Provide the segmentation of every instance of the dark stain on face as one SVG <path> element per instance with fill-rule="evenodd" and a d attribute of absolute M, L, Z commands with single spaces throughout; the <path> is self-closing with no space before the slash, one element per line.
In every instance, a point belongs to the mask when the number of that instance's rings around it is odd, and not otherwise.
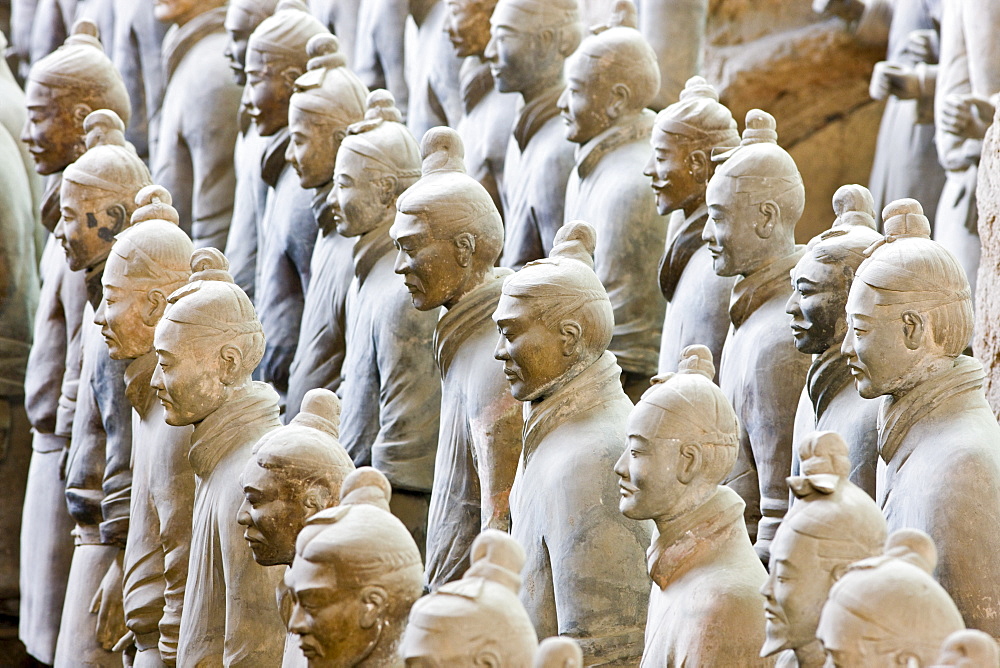
<path fill-rule="evenodd" d="M 119 206 L 115 206 L 105 210 L 113 223 L 112 227 L 103 226 L 98 229 L 97 233 L 100 239 L 111 244 L 115 237 L 122 229 L 124 225 L 125 211 Z M 97 223 L 92 214 L 88 213 L 88 227 L 94 227 Z"/>

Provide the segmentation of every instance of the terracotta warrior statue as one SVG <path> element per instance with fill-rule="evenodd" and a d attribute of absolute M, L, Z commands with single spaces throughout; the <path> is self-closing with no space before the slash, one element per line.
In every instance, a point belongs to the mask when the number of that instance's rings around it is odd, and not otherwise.
<path fill-rule="evenodd" d="M 882 397 L 878 425 L 878 448 L 885 465 L 885 481 L 877 496 L 891 531 L 907 527 L 924 531 L 932 537 L 939 555 L 935 575 L 954 600 L 968 626 L 1000 636 L 1000 619 L 992 613 L 998 603 L 999 565 L 994 556 L 1000 548 L 1000 429 L 983 393 L 984 369 L 977 359 L 963 355 L 973 328 L 972 300 L 965 272 L 951 252 L 929 238 L 930 226 L 918 201 L 906 199 L 893 202 L 883 212 L 885 238 L 859 268 L 847 302 L 848 331 L 842 347 L 861 397 Z"/>
<path fill-rule="evenodd" d="M 652 151 L 643 173 L 650 178 L 658 213 L 684 219 L 671 226 L 659 267 L 659 287 L 668 304 L 663 325 L 658 369 L 661 374 L 676 370 L 681 351 L 690 345 L 705 345 L 711 350 L 714 360 L 721 359 L 723 347 L 731 324 L 728 309 L 735 277 L 717 275 L 713 268 L 712 254 L 701 237 L 708 215 L 705 199 L 706 187 L 717 166 L 711 159 L 713 148 L 738 146 L 740 139 L 736 124 L 729 109 L 719 102 L 717 91 L 701 77 L 693 77 L 687 81 L 678 101 L 659 113 L 654 123 L 650 142 Z"/>
<path fill-rule="evenodd" d="M 244 468 L 240 478 L 244 499 L 237 515 L 237 522 L 245 527 L 244 534 L 256 561 L 263 566 L 291 565 L 295 554 L 295 540 L 309 516 L 339 503 L 342 481 L 355 467 L 338 440 L 339 434 L 340 400 L 330 391 L 318 388 L 306 393 L 301 413 L 287 425 L 264 435 Z"/>
<path fill-rule="evenodd" d="M 248 45 L 246 67 L 250 102 L 249 112 L 260 135 L 267 139 L 261 177 L 269 184 L 264 213 L 258 220 L 258 246 L 254 302 L 265 333 L 266 349 L 259 371 L 261 379 L 271 383 L 283 397 L 287 391 L 289 371 L 298 341 L 305 295 L 309 287 L 311 259 L 317 235 L 317 227 L 312 208 L 312 194 L 300 187 L 298 175 L 285 159 L 289 140 L 288 119 L 290 98 L 294 89 L 294 82 L 306 69 L 308 57 L 306 46 L 311 37 L 329 32 L 312 15 L 302 0 L 281 0 L 274 15 L 264 20 L 251 36 Z"/>
<path fill-rule="evenodd" d="M 718 157 L 724 161 L 717 169 L 705 192 L 709 215 L 701 236 L 707 243 L 718 276 L 737 276 L 729 310 L 732 327 L 723 348 L 718 381 L 736 410 L 741 430 L 740 449 L 736 464 L 726 482 L 746 501 L 746 522 L 758 554 L 766 564 L 770 541 L 789 504 L 785 478 L 791 469 L 794 416 L 811 358 L 797 351 L 789 334 L 785 304 L 791 292 L 789 273 L 804 251 L 795 244 L 794 229 L 804 208 L 804 187 L 793 158 L 778 145 L 775 118 L 760 110 L 749 111 L 741 146 Z"/>
<path fill-rule="evenodd" d="M 667 235 L 667 218 L 658 214 L 655 197 L 642 170 L 647 158 L 650 134 L 655 116 L 647 107 L 659 90 L 660 77 L 655 54 L 637 29 L 636 9 L 631 0 L 618 0 L 609 24 L 595 28 L 566 63 L 567 84 L 558 101 L 568 140 L 578 145 L 575 168 L 570 172 L 566 193 L 565 220 L 586 219 L 597 231 L 598 244 L 595 253 L 595 270 L 611 299 L 614 315 L 614 334 L 608 350 L 614 354 L 623 372 L 622 380 L 626 393 L 635 403 L 649 385 L 649 379 L 656 374 L 665 308 L 656 277 L 660 250 Z"/>
<path fill-rule="evenodd" d="M 961 668 L 994 668 L 1000 664 L 1000 646 L 989 634 L 973 629 L 964 629 L 952 633 L 946 638 L 934 663 L 934 668 L 942 668 L 946 666 L 953 666 Z"/>
<path fill-rule="evenodd" d="M 31 465 L 22 522 L 20 596 L 21 600 L 19 636 L 32 656 L 44 663 L 53 663 L 68 574 L 73 552 L 73 520 L 67 512 L 62 462 L 72 432 L 80 371 L 80 330 L 87 295 L 84 273 L 71 271 L 59 240 L 49 234 L 39 266 L 42 285 L 34 321 L 34 331 L 25 374 L 25 408 L 33 431 Z M 94 24 L 82 21 L 64 46 L 35 63 L 26 82 L 27 121 L 20 137 L 32 155 L 37 173 L 47 177 L 41 210 L 41 222 L 50 233 L 60 220 L 59 197 L 63 170 L 85 151 L 84 119 L 94 109 L 109 109 L 128 119 L 131 105 L 123 82 L 97 38 Z"/>
<path fill-rule="evenodd" d="M 102 275 L 115 235 L 128 227 L 138 191 L 151 183 L 148 169 L 124 137 L 125 123 L 111 110 L 98 110 L 88 115 L 84 123 L 87 151 L 63 172 L 59 199 L 62 216 L 53 233 L 64 248 L 69 269 L 85 274 L 87 298 L 81 330 L 81 365 L 78 400 L 65 470 L 66 501 L 77 526 L 74 532 L 76 540 L 54 665 L 69 666 L 91 661 L 100 666 L 121 666 L 121 655 L 108 651 L 125 632 L 118 608 L 122 591 L 121 562 L 129 528 L 132 444 L 132 408 L 126 396 L 124 377 L 127 361 L 111 359 L 93 314 L 102 297 Z"/>
<path fill-rule="evenodd" d="M 431 590 L 459 577 L 468 568 L 470 547 L 482 528 L 510 530 L 509 495 L 520 451 L 523 420 L 520 403 L 512 397 L 501 367 L 493 359 L 497 331 L 491 318 L 499 300 L 503 279 L 513 272 L 494 267 L 503 247 L 503 222 L 488 192 L 464 171 L 462 142 L 458 133 L 448 128 L 433 128 L 422 141 L 423 177 L 398 198 L 396 219 L 389 232 L 398 250 L 395 266 L 417 310 L 434 312 L 443 307 L 434 335 L 435 353 L 442 384 L 441 421 L 428 523 L 426 581 Z"/>
<path fill-rule="evenodd" d="M 328 199 L 338 234 L 357 239 L 353 252 L 354 277 L 347 303 L 347 345 L 340 391 L 343 401 L 341 441 L 358 466 L 370 464 L 385 474 L 393 486 L 392 510 L 412 532 L 420 549 L 425 547 L 428 505 L 432 485 L 441 400 L 440 376 L 435 368 L 433 340 L 440 310 L 414 310 L 408 289 L 394 272 L 395 254 L 389 231 L 395 217 L 397 197 L 420 177 L 420 152 L 412 133 L 401 123 L 401 117 L 388 91 L 376 90 L 369 95 L 365 120 L 351 126 L 337 154 L 334 183 Z"/>
<path fill-rule="evenodd" d="M 849 480 L 874 498 L 876 490 L 878 402 L 860 397 L 840 347 L 847 331 L 845 307 L 851 284 L 867 248 L 882 237 L 876 232 L 872 195 L 861 185 L 845 185 L 838 189 L 833 198 L 833 207 L 837 217 L 830 229 L 813 239 L 791 273 L 793 291 L 786 305 L 786 311 L 791 317 L 791 331 L 798 351 L 813 355 L 795 419 L 795 443 L 814 431 L 835 431 L 848 443 L 851 466 Z"/>
<path fill-rule="evenodd" d="M 225 0 L 158 0 L 155 4 L 155 16 L 161 22 L 172 24 L 163 41 L 163 59 L 165 86 L 159 122 L 158 144 L 152 168 L 156 181 L 171 192 L 184 230 L 190 233 L 196 247 L 224 248 L 233 211 L 235 177 L 233 157 L 238 128 L 237 120 L 241 94 L 240 87 L 233 83 L 225 52 L 227 39 L 223 25 L 226 14 Z"/>
<path fill-rule="evenodd" d="M 299 338 L 290 370 L 285 415 L 286 422 L 295 417 L 306 391 L 319 387 L 335 391 L 340 387 L 346 343 L 346 302 L 352 280 L 354 239 L 339 234 L 326 200 L 332 187 L 336 157 L 349 125 L 363 120 L 368 90 L 347 66 L 345 55 L 339 49 L 339 38 L 321 32 L 310 39 L 306 49 L 309 55 L 308 71 L 295 81 L 296 91 L 290 99 L 288 128 L 290 138 L 285 158 L 298 175 L 300 187 L 309 190 L 312 197 L 312 212 L 319 229 L 310 266 L 310 290 L 305 294 Z"/>
<path fill-rule="evenodd" d="M 610 299 L 593 270 L 593 253 L 597 242 L 594 230 L 588 223 L 573 222 L 560 229 L 550 258 L 530 263 L 505 280 L 494 318 L 501 335 L 494 354 L 501 363 L 514 398 L 524 402 L 525 427 L 522 452 L 510 496 L 512 535 L 528 552 L 521 598 L 539 636 L 567 635 L 581 642 L 586 664 L 634 665 L 642 652 L 642 634 L 647 602 L 647 584 L 643 555 L 650 538 L 650 523 L 630 521 L 617 512 L 618 487 L 612 466 L 625 439 L 627 415 L 633 406 L 621 387 L 621 370 L 607 347 L 613 337 L 613 313 Z"/>
<path fill-rule="evenodd" d="M 826 665 L 849 666 L 863 668 L 893 665 L 919 667 L 932 665 L 941 645 L 949 635 L 964 628 L 962 615 L 946 591 L 931 575 L 937 561 L 934 543 L 921 530 L 905 529 L 894 532 L 886 541 L 884 554 L 854 563 L 832 588 L 822 611 L 817 635 L 826 653 Z"/>
<path fill-rule="evenodd" d="M 348 475 L 342 484 L 340 505 L 321 511 L 309 519 L 297 539 L 295 560 L 285 576 L 285 584 L 294 601 L 288 630 L 299 635 L 300 646 L 310 668 L 332 668 L 336 666 L 361 666 L 384 667 L 401 665 L 400 644 L 411 606 L 422 595 L 422 566 L 418 548 L 406 527 L 389 512 L 391 488 L 385 476 L 370 467 L 363 467 Z"/>
<path fill-rule="evenodd" d="M 263 215 L 269 185 L 262 177 L 262 165 L 268 142 L 258 131 L 249 114 L 250 99 L 245 68 L 249 37 L 263 21 L 274 13 L 278 0 L 233 0 L 228 3 L 224 25 L 229 39 L 225 51 L 234 82 L 244 90 L 238 115 L 238 133 L 234 149 L 235 193 L 229 234 L 226 240 L 225 251 L 235 283 L 243 289 L 252 300 L 255 295 L 256 268 L 258 244 L 257 231 L 258 221 Z"/>
<path fill-rule="evenodd" d="M 503 210 L 501 194 L 506 154 L 515 117 L 518 95 L 511 93 L 502 93 L 496 90 L 489 62 L 485 58 L 485 50 L 490 38 L 490 19 L 498 0 L 451 0 L 444 3 L 447 13 L 446 30 L 456 55 L 464 59 L 459 73 L 462 113 L 456 127 L 465 147 L 465 162 L 468 173 L 486 188 L 501 214 Z"/>
<path fill-rule="evenodd" d="M 565 87 L 563 63 L 576 49 L 583 37 L 576 0 L 499 0 L 491 17 L 491 37 L 483 55 L 490 64 L 496 90 L 502 93 L 519 93 L 522 101 L 508 144 L 501 192 L 506 228 L 502 265 L 517 269 L 529 261 L 545 257 L 552 248 L 555 234 L 564 221 L 566 184 L 574 164 L 575 147 L 565 136 L 565 124 L 559 116 L 557 102 Z"/>
<path fill-rule="evenodd" d="M 825 661 L 824 649 L 816 636 L 821 611 L 832 585 L 847 569 L 851 563 L 880 554 L 886 538 L 886 523 L 879 508 L 868 494 L 849 479 L 852 468 L 848 443 L 835 431 L 813 432 L 797 445 L 801 462 L 801 476 L 787 478 L 792 492 L 797 499 L 779 528 L 772 544 L 769 578 L 760 591 L 765 596 L 766 639 L 760 652 L 762 656 L 778 656 L 779 667 L 823 668 Z"/>
<path fill-rule="evenodd" d="M 743 522 L 743 502 L 732 489 L 720 485 L 736 460 L 739 431 L 735 411 L 720 389 L 711 381 L 716 373 L 709 349 L 696 345 L 684 349 L 678 372 L 657 377 L 628 417 L 626 447 L 614 468 L 620 479 L 619 509 L 631 520 L 654 520 L 657 529 L 647 555 L 651 589 L 642 666 L 759 666 L 772 664 L 757 658 L 764 633 L 763 599 L 758 591 L 768 576 L 753 549 Z"/>
<path fill-rule="evenodd" d="M 171 294 L 153 338 L 158 362 L 150 382 L 164 408 L 166 423 L 175 426 L 194 425 L 188 458 L 196 478 L 188 579 L 179 634 L 177 665 L 278 666 L 281 661 L 285 630 L 275 597 L 275 588 L 281 578 L 281 569 L 258 566 L 235 518 L 244 498 L 238 479 L 256 444 L 268 432 L 280 426 L 277 394 L 270 386 L 250 379 L 263 354 L 265 337 L 249 299 L 234 283 L 221 252 L 211 248 L 196 250 L 191 261 L 190 283 Z"/>
<path fill-rule="evenodd" d="M 180 623 L 187 578 L 195 479 L 187 458 L 191 442 L 191 427 L 169 426 L 164 420 L 164 411 L 149 383 L 157 362 L 153 344 L 154 330 L 167 305 L 167 296 L 188 282 L 193 246 L 190 239 L 179 227 L 179 218 L 167 191 L 156 185 L 143 188 L 136 197 L 138 208 L 131 217 L 133 226 L 118 234 L 110 252 L 102 278 L 103 297 L 94 319 L 101 328 L 111 359 L 128 361 L 125 371 L 125 393 L 133 408 L 132 506 L 123 563 L 125 624 L 134 636 L 136 652 L 132 665 L 141 668 L 175 664 Z"/>
<path fill-rule="evenodd" d="M 520 573 L 525 564 L 525 550 L 509 534 L 496 530 L 487 530 L 475 538 L 471 550 L 471 564 L 461 580 L 444 585 L 413 605 L 401 652 L 407 665 L 474 666 L 530 666 L 539 644 L 531 621 L 518 596 L 521 585 Z"/>

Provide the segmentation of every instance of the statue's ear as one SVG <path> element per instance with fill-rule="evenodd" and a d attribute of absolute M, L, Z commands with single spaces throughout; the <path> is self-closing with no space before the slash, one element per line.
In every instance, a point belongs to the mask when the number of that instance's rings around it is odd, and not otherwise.
<path fill-rule="evenodd" d="M 294 89 L 295 82 L 303 73 L 301 68 L 294 66 L 286 68 L 282 73 L 282 77 L 287 85 L 291 88 Z"/>
<path fill-rule="evenodd" d="M 224 385 L 233 385 L 240 378 L 241 374 L 243 359 L 243 352 L 236 346 L 228 344 L 223 346 L 220 351 L 220 355 L 222 362 L 222 375 L 221 380 Z"/>
<path fill-rule="evenodd" d="M 463 232 L 456 235 L 453 239 L 456 249 L 456 260 L 459 265 L 463 267 L 468 267 L 475 251 L 476 239 L 474 235 L 468 232 Z"/>
<path fill-rule="evenodd" d="M 624 83 L 619 82 L 613 85 L 611 89 L 611 98 L 606 112 L 609 118 L 614 120 L 620 117 L 628 108 L 631 97 L 631 92 L 628 86 Z"/>
<path fill-rule="evenodd" d="M 701 149 L 697 149 L 688 154 L 686 161 L 690 172 L 695 181 L 700 184 L 707 183 L 711 176 L 711 163 L 705 151 Z"/>
<path fill-rule="evenodd" d="M 388 596 L 386 591 L 383 587 L 376 585 L 370 585 L 363 588 L 360 596 L 363 608 L 359 622 L 359 626 L 364 629 L 372 628 L 382 617 L 382 613 L 388 602 Z"/>
<path fill-rule="evenodd" d="M 146 297 L 146 302 L 141 314 L 141 319 L 144 325 L 148 327 L 155 327 L 160 320 L 164 312 L 168 302 L 167 297 L 162 290 L 157 287 L 147 292 Z"/>
<path fill-rule="evenodd" d="M 686 485 L 690 483 L 701 470 L 704 456 L 702 445 L 697 443 L 684 443 L 679 449 L 676 475 L 679 482 Z"/>
<path fill-rule="evenodd" d="M 919 312 L 910 310 L 903 313 L 901 317 L 904 325 L 904 343 L 909 350 L 915 350 L 919 348 L 923 345 L 926 326 L 925 316 Z"/>
<path fill-rule="evenodd" d="M 394 201 L 397 190 L 398 179 L 395 175 L 387 174 L 380 177 L 377 181 L 382 203 L 388 205 Z"/>
<path fill-rule="evenodd" d="M 313 484 L 308 488 L 303 496 L 303 505 L 307 512 L 307 516 L 311 516 L 317 512 L 329 507 L 332 494 L 326 487 L 321 484 Z"/>
<path fill-rule="evenodd" d="M 492 649 L 483 649 L 478 652 L 474 658 L 473 665 L 476 668 L 500 668 L 503 666 L 503 662 L 497 653 Z"/>
<path fill-rule="evenodd" d="M 758 206 L 761 216 L 755 227 L 756 232 L 759 238 L 764 239 L 769 239 L 772 235 L 776 226 L 780 221 L 781 216 L 779 206 L 772 200 L 766 200 Z"/>
<path fill-rule="evenodd" d="M 74 120 L 82 126 L 86 118 L 93 110 L 90 106 L 84 103 L 74 103 L 71 113 Z"/>
<path fill-rule="evenodd" d="M 571 320 L 565 320 L 560 323 L 559 329 L 559 333 L 562 339 L 562 352 L 564 356 L 571 356 L 577 353 L 582 337 L 582 327 L 577 321 Z"/>

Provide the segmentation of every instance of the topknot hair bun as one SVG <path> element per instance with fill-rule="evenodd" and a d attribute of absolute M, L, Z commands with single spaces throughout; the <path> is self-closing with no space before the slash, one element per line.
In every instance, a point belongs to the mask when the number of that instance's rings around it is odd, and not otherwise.
<path fill-rule="evenodd" d="M 930 222 L 924 214 L 921 204 L 916 199 L 907 198 L 893 201 L 883 209 L 882 215 L 884 223 L 883 228 L 886 237 L 918 237 L 930 239 L 931 234 Z"/>
<path fill-rule="evenodd" d="M 936 548 L 930 536 L 920 530 L 903 528 L 894 532 L 888 537 L 885 547 L 885 555 L 904 560 L 918 567 L 929 574 L 933 573 L 938 561 Z"/>
<path fill-rule="evenodd" d="M 873 230 L 877 229 L 875 221 L 874 199 L 869 190 L 861 185 L 853 184 L 840 186 L 832 198 L 833 209 L 837 217 L 834 227 L 846 225 L 862 225 Z"/>
<path fill-rule="evenodd" d="M 684 89 L 680 93 L 679 101 L 682 101 L 694 98 L 708 98 L 718 102 L 719 98 L 718 91 L 701 76 L 693 76 L 686 81 Z"/>
<path fill-rule="evenodd" d="M 402 115 L 400 111 L 396 106 L 395 100 L 393 94 L 387 90 L 383 89 L 377 89 L 370 92 L 366 102 L 367 110 L 365 116 L 365 120 L 380 120 L 390 122 L 402 122 Z"/>
<path fill-rule="evenodd" d="M 599 34 L 612 28 L 619 27 L 638 29 L 638 13 L 635 4 L 630 0 L 616 0 L 611 16 L 608 22 L 594 27 L 590 30 L 594 34 Z"/>
<path fill-rule="evenodd" d="M 818 475 L 832 475 L 842 478 L 847 478 L 851 470 L 848 445 L 841 435 L 832 431 L 813 432 L 798 444 L 798 449 L 802 474 L 807 476 Z"/>
<path fill-rule="evenodd" d="M 464 146 L 460 136 L 453 128 L 441 126 L 431 128 L 425 133 L 421 143 L 422 173 L 426 175 L 435 172 L 444 171 L 465 173 L 464 156 Z"/>
<path fill-rule="evenodd" d="M 363 466 L 352 472 L 344 479 L 341 489 L 341 505 L 361 504 L 377 506 L 389 512 L 389 502 L 391 498 L 391 486 L 384 474 L 370 466 Z"/>
<path fill-rule="evenodd" d="M 583 655 L 582 650 L 578 642 L 572 638 L 561 636 L 553 636 L 543 640 L 539 645 L 534 662 L 534 668 L 583 668 Z"/>
<path fill-rule="evenodd" d="M 346 58 L 340 51 L 340 45 L 337 37 L 329 33 L 319 33 L 310 38 L 306 48 L 309 58 L 307 66 L 308 70 L 327 69 L 346 66 Z"/>
<path fill-rule="evenodd" d="M 192 274 L 190 278 L 190 282 L 205 280 L 212 280 L 233 283 L 233 279 L 229 272 L 229 262 L 222 252 L 214 248 L 209 247 L 196 249 L 191 257 L 191 264 Z"/>
<path fill-rule="evenodd" d="M 154 184 L 144 187 L 136 194 L 135 201 L 138 207 L 131 217 L 132 224 L 153 220 L 162 220 L 179 225 L 179 214 L 172 205 L 172 197 L 169 191 L 163 186 Z"/>
<path fill-rule="evenodd" d="M 126 146 L 125 131 L 125 125 L 121 118 L 113 111 L 106 109 L 102 109 L 91 112 L 84 121 L 84 130 L 86 134 L 86 145 L 88 149 L 101 145 Z"/>
<path fill-rule="evenodd" d="M 594 264 L 594 253 L 596 248 L 597 236 L 595 228 L 590 224 L 584 221 L 576 220 L 565 224 L 557 231 L 549 257 L 565 257 L 575 259 L 593 268 Z"/>
<path fill-rule="evenodd" d="M 741 144 L 743 146 L 760 143 L 766 143 L 777 144 L 776 120 L 771 114 L 759 109 L 751 109 L 746 116 L 746 127 L 743 133 Z"/>
<path fill-rule="evenodd" d="M 715 376 L 715 368 L 712 353 L 708 347 L 698 344 L 685 347 L 682 352 L 678 368 L 678 373 L 685 374 L 699 374 L 711 381 Z"/>
<path fill-rule="evenodd" d="M 299 414 L 292 421 L 293 423 L 297 421 L 308 421 L 308 425 L 326 432 L 335 438 L 339 438 L 339 430 L 341 410 L 341 403 L 336 394 L 324 388 L 315 388 L 308 391 L 303 397 Z M 299 420 L 300 416 L 304 420 Z"/>
<path fill-rule="evenodd" d="M 90 19 L 82 18 L 76 21 L 73 26 L 70 34 L 63 44 L 69 45 L 78 44 L 87 44 L 103 50 L 103 46 L 100 40 L 100 32 L 96 23 Z"/>

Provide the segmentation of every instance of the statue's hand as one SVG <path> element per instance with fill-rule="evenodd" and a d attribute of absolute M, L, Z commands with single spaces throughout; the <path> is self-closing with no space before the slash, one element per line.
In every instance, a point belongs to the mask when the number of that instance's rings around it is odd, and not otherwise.
<path fill-rule="evenodd" d="M 125 623 L 123 605 L 123 576 L 122 563 L 123 551 L 119 550 L 91 601 L 90 612 L 97 615 L 96 635 L 99 643 L 105 651 L 111 651 L 128 632 Z"/>
<path fill-rule="evenodd" d="M 941 116 L 938 121 L 944 131 L 964 139 L 984 139 L 987 130 L 992 121 L 995 110 L 992 102 L 988 99 L 980 96 L 970 95 L 949 95 L 945 98 L 942 108 Z"/>
<path fill-rule="evenodd" d="M 916 99 L 921 96 L 920 81 L 916 71 L 912 68 L 894 63 L 882 62 L 877 64 L 873 71 L 870 86 L 870 96 L 874 99 L 884 99 L 891 95 L 901 99 Z"/>
<path fill-rule="evenodd" d="M 913 30 L 908 36 L 907 42 L 904 48 L 903 53 L 912 57 L 915 62 L 919 62 L 932 64 L 937 63 L 939 50 L 939 37 L 937 32 L 932 29 Z"/>

